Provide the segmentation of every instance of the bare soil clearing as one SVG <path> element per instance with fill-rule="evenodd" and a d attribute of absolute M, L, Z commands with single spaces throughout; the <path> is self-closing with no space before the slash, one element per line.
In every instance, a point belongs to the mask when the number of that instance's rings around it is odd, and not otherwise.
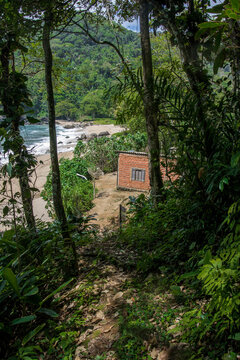
<path fill-rule="evenodd" d="M 92 223 L 96 224 L 102 231 L 106 229 L 111 230 L 109 229 L 116 228 L 119 224 L 119 208 L 120 204 L 126 207 L 129 200 L 129 196 L 137 196 L 142 193 L 135 191 L 129 191 L 117 190 L 117 172 L 103 175 L 95 182 L 97 191 L 96 196 L 94 200 L 94 207 L 89 211 L 88 215 L 94 215 L 95 220 L 92 221 Z"/>

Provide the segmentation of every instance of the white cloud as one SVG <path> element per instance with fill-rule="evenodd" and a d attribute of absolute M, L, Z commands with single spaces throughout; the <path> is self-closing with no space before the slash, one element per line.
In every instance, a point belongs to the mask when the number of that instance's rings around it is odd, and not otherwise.
<path fill-rule="evenodd" d="M 139 32 L 139 23 L 137 19 L 131 22 L 126 21 L 122 23 L 123 24 L 121 25 L 129 30 L 136 32 Z"/>

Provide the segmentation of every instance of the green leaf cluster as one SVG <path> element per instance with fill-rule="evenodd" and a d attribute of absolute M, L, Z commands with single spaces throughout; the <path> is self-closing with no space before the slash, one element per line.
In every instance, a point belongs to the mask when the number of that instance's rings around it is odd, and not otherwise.
<path fill-rule="evenodd" d="M 95 138 L 91 140 L 85 145 L 82 141 L 78 141 L 74 151 L 74 155 L 77 160 L 81 156 L 89 163 L 90 167 L 96 168 L 100 168 L 104 172 L 112 172 L 117 170 L 118 151 L 127 151 L 131 150 L 136 151 L 145 151 L 147 144 L 147 137 L 145 133 L 137 132 L 134 134 L 125 134 L 120 133 L 112 136 L 113 137 L 106 137 L 106 136 Z"/>
<path fill-rule="evenodd" d="M 56 109 L 56 117 L 65 119 L 78 120 L 84 119 L 84 115 L 94 117 L 105 117 L 112 116 L 113 112 L 112 107 L 111 93 L 107 92 L 115 82 L 115 76 L 119 71 L 119 60 L 118 56 L 113 49 L 106 45 L 102 46 L 95 43 L 79 29 L 76 25 L 72 24 L 67 26 L 65 31 L 56 34 L 51 42 L 54 59 L 54 82 Z M 28 85 L 31 95 L 35 114 L 39 117 L 47 117 L 46 91 L 44 85 L 44 74 L 40 60 L 42 56 L 41 43 L 37 42 L 29 44 L 29 51 L 24 60 L 27 65 L 25 71 L 36 74 L 29 78 Z M 135 62 L 140 54 L 140 44 L 138 35 L 131 31 L 122 28 L 118 35 L 118 41 L 124 49 L 125 56 Z M 92 21 L 89 25 L 89 30 L 97 40 L 103 40 L 115 43 L 116 41 L 113 29 L 107 22 L 103 22 L 96 26 Z M 21 60 L 19 57 L 18 62 L 19 67 L 22 68 Z M 77 23 L 80 19 L 80 15 L 74 19 Z"/>
<path fill-rule="evenodd" d="M 92 207 L 93 193 L 93 186 L 90 180 L 90 176 L 88 172 L 89 162 L 88 160 L 81 158 L 76 158 L 72 159 L 61 159 L 60 164 L 60 171 L 62 191 L 62 195 L 64 206 L 68 215 L 80 216 L 80 215 L 88 210 Z M 47 180 L 41 195 L 43 199 L 47 201 L 50 213 L 53 217 L 54 215 L 52 203 L 52 194 L 51 171 L 48 175 Z M 86 180 L 80 177 L 76 174 L 82 175 L 88 179 Z"/>

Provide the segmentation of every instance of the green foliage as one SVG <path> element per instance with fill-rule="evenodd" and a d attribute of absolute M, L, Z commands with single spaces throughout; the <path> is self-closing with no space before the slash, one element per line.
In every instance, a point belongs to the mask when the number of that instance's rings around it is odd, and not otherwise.
<path fill-rule="evenodd" d="M 116 104 L 114 113 L 118 123 L 122 124 L 126 124 L 131 132 L 134 133 L 137 131 L 146 131 L 144 108 L 142 99 L 143 89 L 142 67 L 137 68 L 130 67 L 132 74 L 131 78 L 125 70 L 118 78 L 118 83 L 113 87 L 112 95 Z M 170 46 L 170 36 L 168 32 L 160 33 L 156 36 L 151 36 L 152 55 L 154 76 L 157 82 L 158 77 L 164 74 L 167 78 L 172 79 L 185 78 L 180 62 L 180 55 L 178 49 L 174 46 Z M 158 92 L 160 90 L 156 88 L 156 101 L 159 97 Z"/>
<path fill-rule="evenodd" d="M 147 354 L 146 342 L 151 342 L 155 345 L 162 346 L 167 345 L 172 336 L 167 333 L 167 328 L 173 323 L 175 316 L 175 311 L 171 309 L 166 309 L 154 300 L 152 295 L 146 293 L 142 290 L 137 298 L 132 298 L 132 304 L 126 305 L 122 311 L 124 315 L 120 317 L 119 321 L 120 333 L 120 337 L 115 346 L 116 351 L 120 360 L 128 359 L 131 360 L 136 360 L 140 359 L 144 360 L 149 358 Z"/>
<path fill-rule="evenodd" d="M 140 257 L 138 261 L 138 270 L 144 272 L 158 269 L 166 265 L 173 270 L 178 268 L 179 272 L 194 270 L 197 264 L 198 253 L 205 245 L 213 243 L 216 239 L 214 218 L 210 216 L 210 210 L 206 211 L 203 219 L 203 208 L 200 199 L 195 198 L 195 202 L 191 202 L 178 192 L 178 189 L 172 186 L 166 192 L 166 202 L 159 204 L 158 210 L 154 209 L 151 199 L 147 199 L 143 194 L 136 199 L 130 197 L 130 219 L 129 226 L 124 227 L 120 235 L 120 240 L 134 248 L 138 249 Z M 204 224 L 208 223 L 207 232 L 204 227 Z M 178 186 L 176 181 L 175 186 Z"/>
<path fill-rule="evenodd" d="M 182 328 L 188 329 L 185 335 L 189 340 L 190 337 L 193 342 L 200 339 L 209 337 L 209 331 L 213 337 L 223 339 L 227 338 L 231 340 L 232 344 L 236 346 L 239 339 L 240 318 L 239 314 L 240 296 L 239 285 L 238 281 L 240 273 L 239 260 L 240 255 L 239 238 L 239 201 L 230 207 L 228 216 L 226 220 L 231 230 L 222 242 L 217 255 L 215 257 L 208 251 L 202 261 L 200 261 L 201 268 L 198 277 L 203 282 L 203 289 L 209 299 L 206 305 L 203 309 L 196 309 L 186 313 L 182 322 Z M 197 319 L 198 327 L 194 329 L 193 327 L 194 318 Z"/>
<path fill-rule="evenodd" d="M 198 37 L 205 36 L 210 34 L 210 38 L 215 41 L 214 55 L 215 55 L 213 67 L 214 74 L 217 74 L 219 69 L 223 67 L 225 61 L 231 59 L 234 52 L 234 50 L 237 46 L 235 35 L 230 39 L 227 35 L 231 29 L 232 25 L 234 27 L 237 22 L 240 18 L 239 3 L 238 1 L 229 1 L 225 3 L 213 6 L 212 8 L 208 9 L 208 12 L 212 14 L 214 21 L 210 21 L 199 24 L 200 29 L 197 34 Z"/>
<path fill-rule="evenodd" d="M 104 115 L 109 113 L 109 109 L 108 111 L 105 106 L 106 100 L 104 96 L 103 97 L 103 92 L 104 91 L 96 89 L 98 90 L 89 91 L 83 98 L 81 102 L 82 113 L 85 115 L 90 115 L 92 118 L 104 116 Z"/>
<path fill-rule="evenodd" d="M 64 118 L 69 119 L 75 120 L 78 118 L 79 112 L 76 106 L 68 101 L 69 100 L 62 100 L 56 104 L 56 117 Z"/>
<path fill-rule="evenodd" d="M 179 325 L 174 328 L 174 332 L 182 332 L 182 340 L 193 343 L 194 347 L 200 341 L 205 341 L 209 344 L 216 339 L 221 345 L 212 352 L 209 358 L 214 359 L 228 351 L 229 339 L 233 349 L 237 350 L 239 334 L 239 307 L 240 301 L 239 280 L 239 200 L 230 207 L 228 216 L 216 235 L 215 230 L 219 223 L 219 218 L 212 212 L 210 216 L 205 205 L 205 215 L 201 209 L 201 199 L 191 204 L 179 198 L 180 193 L 176 192 L 173 198 L 174 190 L 170 188 L 167 192 L 166 202 L 160 205 L 158 210 L 154 209 L 150 200 L 146 199 L 144 195 L 140 195 L 137 199 L 130 198 L 129 222 L 121 231 L 119 238 L 120 242 L 137 252 L 138 256 L 136 263 L 137 270 L 142 273 L 157 270 L 170 277 L 175 277 L 178 283 L 184 283 L 194 289 L 195 298 L 201 296 L 200 300 L 185 313 Z M 189 298 L 181 289 L 180 285 L 171 285 L 171 290 L 178 304 L 189 304 Z M 231 231 L 228 235 L 225 229 L 225 238 L 219 242 L 219 236 L 223 231 L 227 223 Z M 200 354 L 207 354 L 205 347 L 200 347 L 195 351 Z M 207 300 L 201 300 L 204 295 Z"/>
<path fill-rule="evenodd" d="M 87 306 L 94 306 L 94 304 L 98 299 L 98 295 L 94 294 L 93 280 L 96 275 L 94 271 L 86 277 L 86 283 L 83 284 L 78 288 L 73 291 L 71 291 L 70 298 L 72 304 L 71 308 L 66 311 L 68 311 L 68 315 L 65 321 L 60 321 L 56 327 L 56 322 L 49 322 L 49 331 L 52 335 L 49 339 L 45 338 L 45 344 L 48 348 L 47 355 L 56 359 L 70 359 L 74 357 L 76 346 L 76 342 L 79 336 L 79 334 L 85 330 L 85 324 L 86 320 L 83 312 L 84 312 L 83 308 Z"/>
<path fill-rule="evenodd" d="M 71 187 L 70 191 L 67 192 L 63 191 L 63 202 L 67 210 L 68 215 L 69 214 L 78 215 L 87 211 L 91 209 L 92 208 L 93 192 L 93 187 L 91 182 L 89 181 L 82 181 L 80 186 L 79 184 L 78 184 Z"/>
<path fill-rule="evenodd" d="M 211 259 L 208 264 L 204 265 L 198 277 L 203 281 L 203 287 L 207 295 L 211 295 L 211 300 L 207 310 L 212 313 L 218 313 L 219 319 L 227 319 L 227 329 L 224 329 L 222 325 L 218 334 L 218 336 L 226 330 L 230 330 L 230 334 L 236 332 L 239 328 L 239 308 L 240 300 L 239 287 L 237 284 L 237 280 L 239 276 L 238 262 L 239 260 L 239 251 L 234 250 L 234 256 L 231 250 L 225 257 L 224 262 L 219 258 Z"/>
<path fill-rule="evenodd" d="M 90 164 L 90 166 L 95 168 L 99 167 L 102 171 L 107 172 L 112 172 L 117 170 L 118 151 L 128 151 L 132 150 L 137 151 L 145 151 L 147 144 L 147 138 L 145 133 L 136 132 L 134 135 L 130 134 L 125 134 L 127 135 L 120 134 L 117 136 L 113 136 L 109 138 L 104 136 L 99 138 L 95 138 L 91 140 L 85 145 L 82 141 L 78 141 L 74 151 L 74 155 L 76 159 L 83 156 L 86 161 Z"/>
<path fill-rule="evenodd" d="M 115 73 L 119 71 L 119 60 L 118 56 L 112 48 L 108 46 L 102 46 L 95 43 L 78 28 L 76 24 L 66 26 L 66 32 L 60 32 L 53 38 L 51 43 L 54 59 L 54 82 L 57 116 L 62 117 L 68 117 L 73 120 L 78 118 L 83 115 L 89 115 L 93 118 L 97 116 L 112 116 L 112 102 L 109 94 L 104 93 L 115 83 Z M 30 45 L 30 52 L 26 54 L 24 64 L 21 63 L 21 59 L 18 60 L 19 69 L 24 65 L 27 71 L 36 74 L 29 78 L 29 87 L 33 101 L 35 114 L 39 117 L 43 117 L 47 116 L 46 98 L 46 91 L 44 87 L 44 74 L 41 63 L 39 61 L 42 57 L 41 44 L 36 41 Z M 118 41 L 124 48 L 124 54 L 134 62 L 136 57 L 140 56 L 140 47 L 138 35 L 128 30 L 122 28 L 118 35 Z M 103 22 L 96 27 L 93 21 L 89 25 L 89 30 L 97 39 L 116 42 L 113 27 L 106 22 Z M 75 21 L 80 21 L 80 16 L 76 16 Z"/>
<path fill-rule="evenodd" d="M 71 160 L 67 159 L 61 159 L 60 164 L 60 171 L 62 190 L 62 195 L 64 206 L 66 210 L 68 215 L 78 216 L 92 207 L 93 193 L 93 187 L 90 181 L 83 179 L 76 174 L 84 175 L 88 180 L 90 177 L 87 170 L 89 166 L 89 163 L 86 159 L 75 158 Z M 47 177 L 47 181 L 41 194 L 43 198 L 47 201 L 50 213 L 53 214 L 52 201 L 52 192 L 51 175 L 51 171 Z"/>
<path fill-rule="evenodd" d="M 236 359 L 240 336 L 239 291 L 239 190 L 240 160 L 239 139 L 239 1 L 234 0 L 209 8 L 206 0 L 199 2 L 176 2 L 175 7 L 157 1 L 152 15 L 153 27 L 167 26 L 174 18 L 172 36 L 162 33 L 152 38 L 154 73 L 154 97 L 163 155 L 175 154 L 177 160 L 173 170 L 179 175 L 179 180 L 165 185 L 165 199 L 156 210 L 151 200 L 142 195 L 136 199 L 130 198 L 129 221 L 116 236 L 119 244 L 136 257 L 131 262 L 142 275 L 156 270 L 166 282 L 172 280 L 170 304 L 174 301 L 187 307 L 176 325 L 173 308 L 159 306 L 145 297 L 135 299 L 123 308 L 120 320 L 120 337 L 115 346 L 119 359 L 147 359 L 147 349 L 143 340 L 156 336 L 157 345 L 167 345 L 172 332 L 181 332 L 178 338 L 192 344 L 195 351 L 193 358 L 224 359 Z M 66 279 L 69 251 L 64 245 L 58 225 L 54 223 L 47 229 L 40 224 L 37 237 L 17 227 L 17 231 L 6 232 L 0 239 L 0 293 L 1 337 L 5 344 L 0 355 L 19 359 L 38 358 L 43 354 L 55 360 L 74 357 L 74 342 L 84 322 L 81 307 L 92 303 L 91 287 L 79 290 L 74 311 L 65 323 L 58 322 L 58 305 L 62 298 L 55 295 L 70 283 Z M 116 116 L 135 133 L 94 139 L 85 144 L 78 142 L 73 160 L 64 160 L 60 164 L 64 205 L 68 212 L 73 241 L 80 246 L 89 241 L 86 236 L 89 218 L 78 216 L 91 207 L 92 187 L 90 182 L 77 177 L 76 172 L 89 178 L 87 169 L 100 167 L 104 172 L 115 171 L 117 167 L 117 151 L 127 150 L 144 151 L 147 144 L 146 135 L 136 132 L 145 128 L 142 98 L 143 90 L 142 68 L 129 74 L 118 65 L 116 70 L 120 80 Z M 78 119 L 84 115 L 92 118 L 112 115 L 112 102 L 105 90 L 114 84 L 114 67 L 118 61 L 116 55 L 109 47 L 100 48 L 87 37 L 62 32 L 52 39 L 54 58 L 54 81 L 57 115 Z M 10 150 L 10 163 L 2 167 L 2 174 L 11 177 L 21 174 L 21 167 L 33 168 L 34 160 L 23 151 L 19 158 L 13 150 L 23 142 L 21 138 L 13 135 L 10 122 L 23 115 L 31 105 L 26 85 L 26 78 L 19 70 L 10 73 L 9 98 L 13 114 L 2 121 L 0 133 L 5 153 Z M 37 74 L 29 79 L 35 110 L 39 117 L 46 114 L 46 95 L 43 89 L 43 74 L 38 61 L 43 55 L 35 42 L 24 60 L 24 71 Z M 139 39 L 137 34 L 123 30 L 117 39 L 126 46 L 123 54 L 135 64 L 129 66 L 131 70 L 139 66 Z M 97 38 L 115 41 L 113 29 L 103 22 L 99 27 Z M 4 1 L 3 26 L 10 22 L 8 7 L 12 10 L 14 28 L 18 28 L 13 2 Z M 49 175 L 43 194 L 47 202 L 51 202 L 51 175 Z M 7 218 L 19 197 L 14 197 L 2 210 Z M 171 45 L 178 43 L 190 86 L 181 68 L 178 50 Z M 6 84 L 1 77 L 0 85 L 2 95 L 6 94 Z M 13 41 L 11 47 L 25 51 L 18 41 Z M 16 58 L 16 68 L 21 69 L 21 55 Z M 215 18 L 206 22 L 209 13 L 216 14 Z M 67 30 L 79 31 L 73 24 Z M 7 39 L 2 26 L 3 40 Z M 192 63 L 187 57 L 194 54 Z M 90 24 L 89 31 L 94 32 L 94 27 Z M 219 72 L 218 79 L 211 74 Z M 15 101 L 21 105 L 14 108 Z M 174 330 L 168 328 L 174 324 Z"/>
<path fill-rule="evenodd" d="M 131 132 L 134 133 L 137 131 L 146 131 L 146 127 L 145 122 L 143 105 L 137 93 L 134 89 L 125 89 L 121 93 L 121 89 L 117 86 L 115 90 L 114 100 L 116 104 L 114 114 L 116 118 L 117 123 L 122 124 L 126 124 Z"/>
<path fill-rule="evenodd" d="M 40 344 L 36 345 L 36 338 L 42 333 L 41 337 L 45 334 L 47 322 L 50 318 L 58 322 L 58 314 L 54 302 L 56 295 L 60 296 L 60 294 L 73 280 L 64 281 L 63 277 L 65 268 L 69 262 L 70 251 L 66 249 L 60 234 L 60 228 L 54 224 L 47 229 L 39 224 L 38 237 L 33 237 L 33 234 L 27 232 L 23 228 L 19 227 L 17 237 L 13 230 L 5 231 L 0 238 L 0 279 L 1 283 L 0 288 L 0 298 L 1 336 L 3 346 L 1 346 L 0 353 L 1 358 L 24 359 L 28 358 L 37 359 L 43 350 Z"/>

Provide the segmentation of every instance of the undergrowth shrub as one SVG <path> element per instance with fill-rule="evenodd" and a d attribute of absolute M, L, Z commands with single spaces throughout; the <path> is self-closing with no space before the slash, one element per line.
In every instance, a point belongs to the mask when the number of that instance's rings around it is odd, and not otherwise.
<path fill-rule="evenodd" d="M 240 256 L 240 244 L 239 240 L 240 232 L 239 217 L 240 203 L 238 201 L 229 208 L 228 215 L 224 223 L 227 223 L 230 229 L 230 233 L 223 239 L 215 256 L 208 250 L 205 254 L 204 258 L 199 262 L 200 270 L 198 277 L 202 281 L 202 286 L 206 299 L 203 306 L 194 309 L 190 311 L 186 312 L 180 324 L 179 328 L 183 333 L 183 337 L 193 343 L 201 341 L 211 342 L 216 339 L 221 343 L 221 352 L 228 351 L 230 359 L 236 359 L 236 352 L 239 347 L 240 339 L 240 286 L 239 282 L 240 274 L 240 266 L 239 262 Z M 211 359 L 217 358 L 217 351 L 213 351 Z M 200 347 L 200 352 L 204 353 L 204 349 Z"/>
<path fill-rule="evenodd" d="M 166 191 L 166 202 L 160 203 L 157 210 L 153 206 L 152 201 L 142 194 L 136 199 L 130 198 L 130 218 L 129 222 L 123 229 L 120 235 L 120 241 L 133 247 L 137 250 L 140 256 L 138 267 L 141 272 L 155 270 L 162 266 L 167 266 L 173 270 L 179 270 L 180 275 L 182 272 L 196 269 L 199 257 L 199 253 L 204 247 L 215 243 L 217 237 L 216 232 L 217 221 L 211 215 L 213 210 L 204 206 L 200 199 L 196 197 L 193 202 L 183 196 L 180 198 L 178 188 L 171 188 Z"/>
<path fill-rule="evenodd" d="M 145 274 L 151 271 L 159 271 L 194 291 L 194 295 L 180 323 L 173 331 L 182 332 L 181 339 L 191 343 L 196 349 L 196 359 L 203 358 L 198 356 L 209 356 L 209 359 L 220 359 L 223 353 L 235 354 L 240 340 L 240 287 L 239 282 L 240 274 L 239 267 L 240 251 L 239 239 L 240 231 L 239 218 L 240 202 L 235 202 L 229 209 L 227 219 L 219 226 L 222 213 L 214 214 L 214 207 L 209 204 L 196 195 L 191 203 L 186 192 L 183 197 L 177 188 L 166 190 L 166 201 L 158 206 L 158 210 L 154 209 L 151 199 L 142 194 L 136 199 L 130 198 L 129 221 L 122 230 L 119 236 L 119 241 L 138 252 L 137 270 Z M 219 346 L 209 352 L 212 340 L 216 340 Z M 202 342 L 207 343 L 207 353 L 205 347 L 200 345 Z M 198 300 L 194 307 L 190 304 Z M 180 287 L 174 285 L 174 289 Z"/>
<path fill-rule="evenodd" d="M 78 216 L 82 213 L 92 208 L 93 192 L 93 186 L 90 180 L 90 176 L 87 169 L 89 168 L 89 162 L 84 159 L 80 158 L 76 158 L 72 159 L 60 159 L 60 171 L 62 192 L 62 196 L 64 207 L 68 215 L 72 215 Z M 52 177 L 51 170 L 47 177 L 47 180 L 41 195 L 45 201 L 47 201 L 49 213 L 53 216 L 52 195 L 52 188 L 51 175 Z M 82 175 L 87 178 L 85 179 L 77 175 L 77 174 Z"/>
<path fill-rule="evenodd" d="M 74 153 L 75 158 L 84 157 L 85 160 L 91 164 L 91 166 L 95 168 L 98 167 L 105 173 L 112 172 L 117 170 L 118 151 L 128 151 L 132 150 L 137 151 L 145 151 L 147 144 L 147 137 L 145 133 L 138 132 L 134 135 L 130 134 L 124 135 L 123 134 L 116 136 L 95 138 L 91 140 L 86 144 L 79 140 L 75 148 Z"/>
<path fill-rule="evenodd" d="M 167 331 L 168 327 L 173 324 L 176 313 L 175 309 L 168 308 L 157 301 L 152 294 L 145 293 L 143 288 L 139 297 L 133 298 L 132 303 L 126 304 L 122 310 L 122 314 L 119 319 L 119 328 L 120 336 L 114 346 L 118 355 L 118 360 L 141 360 L 150 359 L 147 348 L 149 344 L 160 347 L 167 346 L 172 337 Z M 140 288 L 143 284 L 141 282 Z"/>
<path fill-rule="evenodd" d="M 73 280 L 68 278 L 66 282 L 66 273 L 69 269 L 69 259 L 72 257 L 70 248 L 66 248 L 60 232 L 60 228 L 57 223 L 52 223 L 47 229 L 44 224 L 38 223 L 38 231 L 37 236 L 28 232 L 22 227 L 17 227 L 17 233 L 13 230 L 6 231 L 0 237 L 0 334 L 1 338 L 0 353 L 0 359 L 34 359 L 41 358 L 40 353 L 43 356 L 44 351 L 39 341 L 39 333 L 41 339 L 49 334 L 47 329 L 49 319 L 56 323 L 58 316 L 57 304 L 52 300 Z"/>

